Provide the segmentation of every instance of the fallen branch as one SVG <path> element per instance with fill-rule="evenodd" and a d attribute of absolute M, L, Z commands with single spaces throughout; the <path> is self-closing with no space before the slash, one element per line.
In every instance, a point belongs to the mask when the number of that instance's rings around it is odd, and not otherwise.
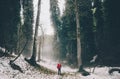
<path fill-rule="evenodd" d="M 108 72 L 111 76 L 113 72 L 118 71 L 120 74 L 120 69 L 116 68 L 113 68 L 108 71 Z"/>
<path fill-rule="evenodd" d="M 15 69 L 13 70 L 19 70 L 22 74 L 23 72 L 20 66 L 19 66 L 14 63 L 12 63 L 14 62 L 10 60 L 9 65 L 10 63 L 11 68 Z"/>
<path fill-rule="evenodd" d="M 16 65 L 14 62 L 22 53 L 26 46 L 28 42 L 27 40 L 23 48 L 16 58 L 14 60 L 10 60 L 9 65 L 10 63 L 10 65 L 14 70 L 18 70 L 22 73 L 23 73 L 22 68 L 21 70 L 20 66 Z"/>
<path fill-rule="evenodd" d="M 16 58 L 13 60 L 10 61 L 13 62 L 23 53 L 23 52 L 28 42 L 27 40 L 23 48 Z"/>

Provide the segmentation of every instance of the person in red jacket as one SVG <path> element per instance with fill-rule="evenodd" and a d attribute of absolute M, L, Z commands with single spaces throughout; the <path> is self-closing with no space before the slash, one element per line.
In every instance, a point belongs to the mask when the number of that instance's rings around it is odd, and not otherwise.
<path fill-rule="evenodd" d="M 59 63 L 58 65 L 57 63 L 58 75 L 61 75 L 61 64 Z"/>

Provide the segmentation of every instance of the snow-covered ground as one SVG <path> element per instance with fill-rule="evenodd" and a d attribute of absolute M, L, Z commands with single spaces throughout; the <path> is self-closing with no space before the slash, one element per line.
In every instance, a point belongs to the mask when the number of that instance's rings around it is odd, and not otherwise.
<path fill-rule="evenodd" d="M 79 73 L 76 73 L 77 70 L 76 69 L 72 69 L 66 66 L 64 67 L 63 65 L 62 69 L 62 73 L 63 72 L 69 73 L 68 72 L 72 73 L 72 74 L 61 76 L 57 75 L 57 73 L 55 74 L 46 74 L 42 72 L 38 71 L 38 70 L 31 66 L 25 61 L 24 62 L 23 56 L 20 57 L 14 62 L 21 67 L 24 73 L 20 73 L 18 70 L 14 70 L 10 67 L 8 63 L 10 62 L 8 61 L 12 58 L 3 58 L 5 57 L 0 58 L 0 79 L 120 79 L 120 74 L 117 72 L 115 72 L 111 75 L 108 74 L 108 72 L 109 68 L 107 67 L 96 68 L 94 73 L 90 73 L 92 74 L 88 76 L 83 76 Z M 45 63 L 41 62 L 40 64 L 46 67 L 55 71 L 57 71 L 56 69 L 56 65 L 54 64 L 55 65 L 51 65 L 51 63 Z M 88 68 L 85 70 L 90 71 L 90 69 Z"/>
<path fill-rule="evenodd" d="M 42 61 L 37 63 L 47 68 L 56 72 L 57 72 L 57 64 L 60 62 L 58 60 L 54 61 L 56 60 L 45 59 Z M 74 73 L 78 71 L 78 69 L 73 69 L 68 66 L 64 64 L 63 66 L 63 63 L 61 69 L 62 71 L 60 72 L 65 73 Z"/>

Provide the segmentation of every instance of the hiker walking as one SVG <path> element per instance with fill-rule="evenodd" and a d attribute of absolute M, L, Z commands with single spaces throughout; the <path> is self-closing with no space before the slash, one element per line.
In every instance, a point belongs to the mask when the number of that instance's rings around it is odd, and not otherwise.
<path fill-rule="evenodd" d="M 59 63 L 58 65 L 57 63 L 58 75 L 61 75 L 61 64 Z"/>

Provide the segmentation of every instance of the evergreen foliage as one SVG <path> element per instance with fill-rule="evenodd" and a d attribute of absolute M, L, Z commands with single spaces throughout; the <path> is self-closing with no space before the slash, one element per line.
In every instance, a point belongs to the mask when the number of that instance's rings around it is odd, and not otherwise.
<path fill-rule="evenodd" d="M 7 49 L 9 51 L 15 50 L 17 42 L 17 31 L 19 26 L 18 25 L 20 22 L 20 15 L 19 17 L 20 13 L 20 1 L 18 0 L 1 0 L 0 3 L 0 10 L 1 8 L 0 17 L 0 46 Z"/>
<path fill-rule="evenodd" d="M 33 0 L 23 0 L 23 12 L 24 18 L 23 31 L 27 40 L 30 39 L 28 40 L 32 39 L 33 33 Z"/>
<path fill-rule="evenodd" d="M 82 52 L 82 56 L 83 64 L 89 63 L 89 62 L 95 53 L 96 52 L 95 49 L 95 44 L 94 35 L 93 31 L 94 33 L 93 26 L 93 17 L 92 12 L 91 8 L 92 10 L 91 1 L 89 0 L 79 0 L 79 7 L 78 5 L 79 8 L 80 22 L 81 29 L 80 27 L 81 34 L 81 38 L 80 36 L 81 40 Z"/>
<path fill-rule="evenodd" d="M 79 0 L 78 6 L 79 10 L 80 19 L 80 23 L 81 29 L 80 27 L 81 36 L 80 34 L 82 49 L 82 57 L 84 64 L 90 61 L 90 60 L 95 53 L 95 43 L 94 39 L 93 26 L 93 19 L 91 7 L 91 1 L 81 1 Z M 61 42 L 63 45 L 64 51 L 63 49 L 64 54 L 69 54 L 70 56 L 70 58 L 68 57 L 69 60 L 67 60 L 71 62 L 69 63 L 75 63 L 76 59 L 77 55 L 76 57 L 77 53 L 75 52 L 77 52 L 76 45 L 77 47 L 76 36 L 76 26 L 75 11 L 75 7 L 74 0 L 67 0 L 66 3 L 66 7 L 64 13 L 62 17 L 62 24 L 61 39 L 60 37 L 61 41 Z"/>
<path fill-rule="evenodd" d="M 55 29 L 55 30 L 59 31 L 60 29 L 60 23 L 61 25 L 60 20 L 60 11 L 58 7 L 58 0 L 50 0 L 50 5 L 51 17 L 53 24 L 53 25 Z"/>
<path fill-rule="evenodd" d="M 62 26 L 62 30 L 60 32 L 60 38 L 62 45 L 62 53 L 64 56 L 63 57 L 67 58 L 68 63 L 76 65 L 77 61 L 77 55 L 76 57 L 77 53 L 77 48 L 76 50 L 77 46 L 77 44 L 76 40 L 77 42 L 76 37 L 76 24 L 75 11 L 75 7 L 73 3 L 74 3 L 74 0 L 67 0 L 66 3 L 66 5 L 64 13 L 61 20 L 62 20 L 62 24 L 61 22 Z"/>
<path fill-rule="evenodd" d="M 120 49 L 119 51 L 120 45 L 120 39 L 119 35 L 120 31 L 119 32 L 120 26 L 120 21 L 119 23 L 120 19 L 120 17 L 119 13 L 120 15 L 119 6 L 120 8 L 119 1 L 117 0 L 118 1 L 110 0 L 105 0 L 104 3 L 104 14 L 105 21 L 104 25 L 105 25 L 104 29 L 105 27 L 104 31 L 105 29 L 104 33 L 105 37 L 104 38 L 104 45 L 103 43 L 104 49 L 104 54 L 101 56 L 105 56 L 104 57 L 105 64 L 109 65 L 113 65 L 111 66 L 115 65 L 120 66 L 119 62 L 120 58 Z M 112 62 L 109 62 L 110 61 Z"/>
<path fill-rule="evenodd" d="M 94 17 L 95 21 L 94 19 L 95 26 L 94 24 L 95 30 L 94 34 L 95 32 L 95 43 L 96 49 L 96 53 L 101 57 L 100 55 L 103 53 L 103 48 L 105 47 L 101 46 L 105 43 L 103 42 L 104 38 L 104 33 L 103 35 L 104 31 L 104 14 L 103 7 L 104 9 L 103 4 L 100 0 L 94 0 L 93 10 L 94 8 L 95 10 L 95 11 L 93 15 L 94 15 Z"/>

